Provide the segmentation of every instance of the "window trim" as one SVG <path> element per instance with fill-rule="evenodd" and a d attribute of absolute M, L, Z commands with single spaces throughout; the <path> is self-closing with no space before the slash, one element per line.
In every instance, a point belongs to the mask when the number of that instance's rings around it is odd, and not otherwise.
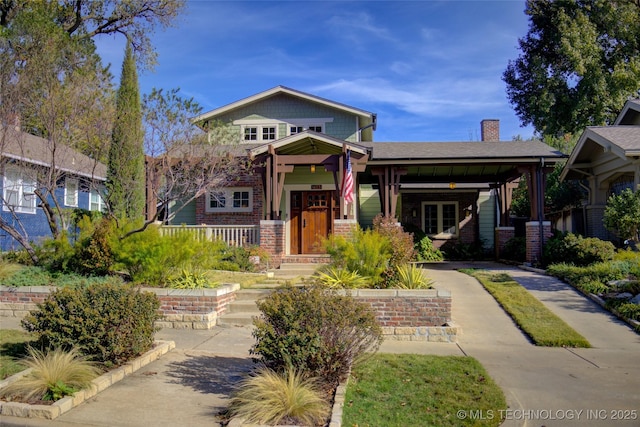
<path fill-rule="evenodd" d="M 250 187 L 227 187 L 212 191 L 207 193 L 205 199 L 205 212 L 210 213 L 219 213 L 242 212 L 253 212 L 253 189 Z M 233 207 L 234 204 L 236 193 L 242 193 L 247 192 L 248 206 L 244 207 Z M 212 195 L 214 193 L 220 193 L 224 194 L 225 203 L 225 207 L 211 207 Z"/>
<path fill-rule="evenodd" d="M 456 201 L 426 201 L 421 203 L 421 228 L 426 234 L 425 226 L 426 206 L 436 206 L 437 208 L 436 215 L 437 213 L 437 234 L 427 234 L 430 238 L 441 239 L 453 239 L 459 237 L 459 228 L 460 220 L 458 202 Z M 455 233 L 448 233 L 444 231 L 443 205 L 453 205 L 455 209 Z"/>
<path fill-rule="evenodd" d="M 104 212 L 106 211 L 106 204 L 103 197 L 102 196 L 102 189 L 96 188 L 91 188 L 89 192 L 88 209 L 89 211 Z M 98 209 L 92 209 L 92 203 L 93 205 L 92 197 L 97 195 L 98 199 L 97 206 L 98 204 Z"/>
<path fill-rule="evenodd" d="M 64 200 L 64 205 L 72 207 L 78 207 L 79 197 L 79 180 L 76 178 L 65 177 Z M 73 198 L 73 202 L 69 204 L 69 199 L 67 198 L 71 195 Z M 75 185 L 70 195 L 70 183 L 72 188 Z"/>
<path fill-rule="evenodd" d="M 35 194 L 35 189 L 37 186 L 37 180 L 26 168 L 13 165 L 7 165 L 4 170 L 3 177 L 3 211 L 30 214 L 35 214 L 37 210 L 37 197 Z M 14 173 L 16 177 L 15 184 L 11 187 L 16 187 L 18 201 L 30 201 L 30 205 L 10 205 L 8 201 L 7 191 L 9 187 L 7 182 L 9 173 Z M 25 181 L 27 181 L 26 185 L 34 189 L 34 193 L 29 193 L 29 195 L 25 197 Z"/>

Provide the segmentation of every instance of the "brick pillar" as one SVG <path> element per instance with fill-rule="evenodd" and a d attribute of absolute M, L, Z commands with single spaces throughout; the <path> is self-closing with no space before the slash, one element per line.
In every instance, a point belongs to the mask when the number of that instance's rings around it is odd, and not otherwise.
<path fill-rule="evenodd" d="M 494 241 L 495 248 L 495 253 L 496 259 L 500 259 L 504 251 L 506 243 L 515 236 L 515 227 L 495 227 L 495 243 Z"/>
<path fill-rule="evenodd" d="M 532 221 L 526 223 L 526 263 L 535 264 L 540 262 L 542 257 L 540 241 L 541 234 L 540 231 L 540 221 Z M 542 232 L 543 244 L 547 242 L 552 236 L 551 225 L 551 221 L 542 221 Z"/>
<path fill-rule="evenodd" d="M 348 238 L 350 236 L 357 225 L 357 221 L 354 219 L 335 219 L 333 223 L 333 235 L 338 236 L 344 236 Z"/>
<path fill-rule="evenodd" d="M 285 255 L 286 246 L 285 235 L 285 222 L 281 220 L 260 220 L 260 247 L 266 251 L 270 256 L 269 266 L 276 269 L 281 263 L 282 259 Z"/>

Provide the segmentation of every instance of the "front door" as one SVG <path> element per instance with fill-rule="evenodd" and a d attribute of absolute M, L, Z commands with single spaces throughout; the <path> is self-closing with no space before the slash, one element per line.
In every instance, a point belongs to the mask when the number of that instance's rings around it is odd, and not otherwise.
<path fill-rule="evenodd" d="M 337 206 L 337 202 L 334 196 L 335 191 L 297 191 L 291 193 L 291 222 L 290 226 L 291 238 L 291 254 L 312 254 L 325 253 L 323 242 L 331 233 L 332 223 L 332 214 Z"/>

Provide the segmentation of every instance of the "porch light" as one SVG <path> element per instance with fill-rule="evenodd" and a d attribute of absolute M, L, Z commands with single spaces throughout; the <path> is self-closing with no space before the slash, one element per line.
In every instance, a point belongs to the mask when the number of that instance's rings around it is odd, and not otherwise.
<path fill-rule="evenodd" d="M 315 173 L 316 169 L 315 165 L 311 164 L 313 165 L 310 165 L 310 171 L 311 173 Z"/>
<path fill-rule="evenodd" d="M 452 190 L 456 188 L 456 183 L 454 182 L 450 182 L 449 184 L 449 188 Z"/>

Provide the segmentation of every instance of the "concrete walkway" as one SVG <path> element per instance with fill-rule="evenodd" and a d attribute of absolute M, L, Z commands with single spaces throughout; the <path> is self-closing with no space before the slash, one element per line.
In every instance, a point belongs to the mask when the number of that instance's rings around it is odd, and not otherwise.
<path fill-rule="evenodd" d="M 458 344 L 388 341 L 381 348 L 382 352 L 452 355 L 469 355 L 479 360 L 505 393 L 509 408 L 504 426 L 640 426 L 640 336 L 572 288 L 550 277 L 494 263 L 455 264 L 445 263 L 430 266 L 427 273 L 436 283 L 436 287 L 451 290 L 453 297 L 453 320 L 464 330 Z M 157 338 L 176 341 L 176 349 L 88 401 L 52 421 L 0 416 L 1 426 L 211 426 L 220 426 L 219 412 L 226 407 L 232 387 L 252 366 L 248 350 L 254 342 L 249 328 L 217 328 L 210 331 L 177 330 L 163 329 Z M 527 288 L 548 307 L 591 342 L 593 349 L 542 348 L 532 345 L 493 299 L 476 280 L 454 270 L 464 265 L 507 272 Z M 2 328 L 18 327 L 18 322 L 0 318 Z M 501 414 L 451 414 L 461 417 L 497 416 Z"/>

